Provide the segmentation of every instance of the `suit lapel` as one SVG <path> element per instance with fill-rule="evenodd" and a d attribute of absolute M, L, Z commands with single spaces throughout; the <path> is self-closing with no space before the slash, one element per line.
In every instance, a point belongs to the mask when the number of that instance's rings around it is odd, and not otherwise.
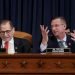
<path fill-rule="evenodd" d="M 53 47 L 55 48 L 59 48 L 59 45 L 57 40 L 55 36 L 51 39 L 53 39 Z"/>
<path fill-rule="evenodd" d="M 0 47 L 1 49 L 2 42 L 1 38 L 0 41 Z"/>
<path fill-rule="evenodd" d="M 17 53 L 19 49 L 18 48 L 18 39 L 16 38 L 14 38 L 14 48 L 16 53 Z"/>
<path fill-rule="evenodd" d="M 59 48 L 59 45 L 57 39 L 56 40 L 55 36 L 52 36 L 51 38 L 52 42 L 51 40 L 52 48 Z"/>
<path fill-rule="evenodd" d="M 55 48 L 59 48 L 59 45 L 57 40 L 56 38 L 54 45 L 55 43 Z"/>
<path fill-rule="evenodd" d="M 72 41 L 70 36 L 67 36 L 66 42 L 68 46 L 68 48 L 71 48 L 71 45 Z M 56 37 L 54 43 L 55 47 L 59 48 L 59 45 L 57 40 Z"/>
<path fill-rule="evenodd" d="M 68 46 L 68 48 L 71 48 L 71 37 L 69 36 L 67 36 L 67 38 L 66 42 Z"/>

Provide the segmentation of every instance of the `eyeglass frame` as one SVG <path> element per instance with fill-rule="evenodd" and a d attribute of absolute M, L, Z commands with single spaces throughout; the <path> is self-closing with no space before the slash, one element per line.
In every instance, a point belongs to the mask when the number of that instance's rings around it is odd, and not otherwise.
<path fill-rule="evenodd" d="M 7 34 L 8 34 L 12 31 L 13 27 L 11 30 L 1 31 L 0 30 L 0 34 L 2 34 L 2 35 L 6 33 Z"/>

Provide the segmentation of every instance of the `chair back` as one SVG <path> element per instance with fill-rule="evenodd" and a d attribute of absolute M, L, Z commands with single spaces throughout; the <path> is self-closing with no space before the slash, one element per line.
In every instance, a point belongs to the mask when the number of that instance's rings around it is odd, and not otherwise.
<path fill-rule="evenodd" d="M 32 44 L 32 35 L 28 33 L 19 31 L 15 31 L 14 36 L 14 37 L 26 39 Z"/>

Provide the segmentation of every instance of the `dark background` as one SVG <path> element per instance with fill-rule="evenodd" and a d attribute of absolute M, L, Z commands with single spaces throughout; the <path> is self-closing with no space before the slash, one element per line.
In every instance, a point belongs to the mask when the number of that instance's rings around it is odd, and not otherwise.
<path fill-rule="evenodd" d="M 57 16 L 61 16 L 65 17 L 66 21 L 67 19 L 68 28 L 72 29 L 71 30 L 75 29 L 75 0 L 0 0 L 0 20 L 7 19 L 11 20 L 16 28 L 16 30 L 24 31 L 30 33 L 33 37 L 33 50 L 31 51 L 35 52 L 39 52 L 38 48 L 39 49 L 40 34 L 41 36 L 40 29 L 40 24 L 44 24 L 46 26 L 50 26 L 51 17 L 52 18 Z"/>

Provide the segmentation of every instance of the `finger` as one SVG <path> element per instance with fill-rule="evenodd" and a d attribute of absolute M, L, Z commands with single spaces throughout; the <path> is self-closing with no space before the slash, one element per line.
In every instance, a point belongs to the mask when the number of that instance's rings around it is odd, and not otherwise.
<path fill-rule="evenodd" d="M 75 34 L 73 33 L 71 33 L 71 35 L 75 40 Z"/>
<path fill-rule="evenodd" d="M 44 29 L 47 30 L 49 28 L 47 27 Z"/>
<path fill-rule="evenodd" d="M 48 31 L 48 27 L 46 27 L 45 30 L 46 33 Z"/>
<path fill-rule="evenodd" d="M 70 38 L 74 41 L 75 41 L 75 38 Z"/>
<path fill-rule="evenodd" d="M 75 30 L 72 31 L 75 33 Z"/>
<path fill-rule="evenodd" d="M 47 30 L 47 35 L 49 32 L 49 30 Z"/>
<path fill-rule="evenodd" d="M 74 33 L 71 33 L 71 36 L 74 36 Z"/>
<path fill-rule="evenodd" d="M 44 25 L 43 24 L 42 29 L 45 33 L 48 28 L 47 26 L 46 29 Z"/>
<path fill-rule="evenodd" d="M 44 27 L 42 26 L 44 25 L 40 25 L 40 28 Z"/>
<path fill-rule="evenodd" d="M 44 25 L 40 25 L 41 31 L 45 30 L 44 29 Z"/>

